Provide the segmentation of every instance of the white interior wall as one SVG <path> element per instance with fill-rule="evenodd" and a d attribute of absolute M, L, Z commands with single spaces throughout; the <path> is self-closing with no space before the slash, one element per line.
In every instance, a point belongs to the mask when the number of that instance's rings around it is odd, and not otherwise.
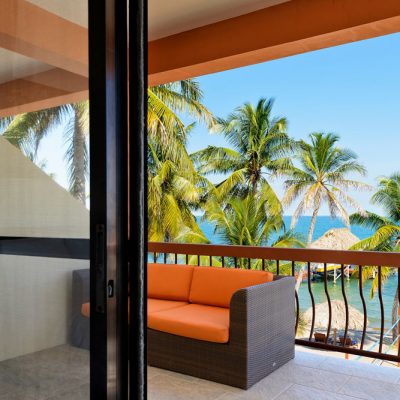
<path fill-rule="evenodd" d="M 20 152 L 17 148 L 0 136 L 0 236 L 54 237 L 65 238 L 89 238 L 89 213 L 85 206 L 73 197 L 64 189 Z M 60 157 L 64 156 L 60 151 Z"/>
<path fill-rule="evenodd" d="M 72 284 L 72 271 L 78 269 L 89 268 L 89 261 L 35 257 L 0 255 L 0 361 L 67 343 L 70 327 Z"/>
<path fill-rule="evenodd" d="M 66 343 L 69 332 L 69 320 L 71 312 L 71 294 L 72 270 L 89 267 L 89 261 L 50 258 L 0 255 L 0 361 Z M 78 201 L 29 160 L 16 148 L 0 136 L 0 236 L 72 238 L 89 238 L 89 211 Z"/>

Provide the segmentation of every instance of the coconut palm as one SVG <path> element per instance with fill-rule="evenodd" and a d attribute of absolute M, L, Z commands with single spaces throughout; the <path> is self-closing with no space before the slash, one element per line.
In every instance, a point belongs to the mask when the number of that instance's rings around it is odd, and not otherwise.
<path fill-rule="evenodd" d="M 371 203 L 382 207 L 386 215 L 385 217 L 379 215 L 371 212 L 366 212 L 362 214 L 356 213 L 350 216 L 350 220 L 352 224 L 360 225 L 375 231 L 373 235 L 361 241 L 352 247 L 355 249 L 360 250 L 395 251 L 400 251 L 400 172 L 387 177 L 379 178 L 378 189 L 371 199 Z"/>
<path fill-rule="evenodd" d="M 197 172 L 186 150 L 187 136 L 195 124 L 185 126 L 178 115 L 187 114 L 199 122 L 205 122 L 210 128 L 214 123 L 214 117 L 202 103 L 202 93 L 196 80 L 188 80 L 172 83 L 151 88 L 148 92 L 148 131 L 149 135 L 148 160 L 149 169 L 148 182 L 148 196 L 149 240 L 196 242 L 208 242 L 198 225 L 191 211 L 198 207 L 206 190 L 211 191 L 213 186 Z"/>
<path fill-rule="evenodd" d="M 88 144 L 89 122 L 89 108 L 88 101 L 65 105 L 34 112 L 21 114 L 14 117 L 3 119 L 0 123 L 0 128 L 3 128 L 2 135 L 11 143 L 22 150 L 23 153 L 33 161 L 36 161 L 37 154 L 40 143 L 53 129 L 62 123 L 66 123 L 66 129 L 64 133 L 66 142 L 68 146 L 65 156 L 68 168 L 69 187 L 70 193 L 84 204 L 86 201 L 86 182 L 88 171 Z"/>
<path fill-rule="evenodd" d="M 261 187 L 259 193 L 249 193 L 245 198 L 231 197 L 224 205 L 214 199 L 209 200 L 206 204 L 204 218 L 210 222 L 215 226 L 215 232 L 219 237 L 223 243 L 233 245 L 264 246 L 268 245 L 274 247 L 303 247 L 303 243 L 300 237 L 291 231 L 285 232 L 282 216 L 269 213 L 269 199 L 271 195 L 271 190 L 267 184 L 265 187 Z M 248 260 L 239 260 L 240 265 L 243 267 Z M 258 263 L 253 263 L 251 267 L 259 267 Z"/>
<path fill-rule="evenodd" d="M 371 199 L 371 203 L 382 207 L 386 215 L 385 217 L 369 212 L 362 214 L 356 213 L 350 216 L 351 224 L 363 226 L 374 231 L 373 235 L 355 244 L 351 249 L 358 250 L 389 251 L 400 252 L 400 173 L 395 173 L 388 177 L 379 178 L 378 189 Z M 367 277 L 375 276 L 371 289 L 371 297 L 373 297 L 378 288 L 378 277 L 376 273 L 377 267 L 372 266 L 363 268 L 363 274 Z M 399 297 L 398 291 L 396 291 L 392 308 L 392 320 L 393 324 L 396 322 L 398 313 Z M 383 267 L 381 269 L 383 281 L 387 280 L 393 273 L 393 268 Z M 397 325 L 393 332 L 393 337 L 396 338 L 398 334 L 398 329 Z"/>
<path fill-rule="evenodd" d="M 162 145 L 153 138 L 149 138 L 148 151 L 148 199 L 149 241 L 167 241 L 201 243 L 207 243 L 207 240 L 198 225 L 196 220 L 191 211 L 197 208 L 203 194 L 206 190 L 210 190 L 210 185 L 207 180 L 198 174 L 184 146 L 178 141 L 173 142 L 167 147 Z"/>
<path fill-rule="evenodd" d="M 300 201 L 293 215 L 291 224 L 292 228 L 296 225 L 298 218 L 308 210 L 312 210 L 312 216 L 308 234 L 307 244 L 309 245 L 312 241 L 316 220 L 322 204 L 327 203 L 330 213 L 333 218 L 337 216 L 342 219 L 346 226 L 350 226 L 349 216 L 344 205 L 347 205 L 362 213 L 362 209 L 355 200 L 346 193 L 348 189 L 369 189 L 368 185 L 348 178 L 348 175 L 355 173 L 365 175 L 367 170 L 356 160 L 357 156 L 351 150 L 337 147 L 339 136 L 329 133 L 312 133 L 310 137 L 310 144 L 303 141 L 300 144 L 301 148 L 296 158 L 300 166 L 288 169 L 286 173 L 288 177 L 284 183 L 286 191 L 283 200 L 283 204 L 288 206 L 300 197 Z"/>
<path fill-rule="evenodd" d="M 224 135 L 232 148 L 224 147 L 209 146 L 203 150 L 197 152 L 192 155 L 200 173 L 205 175 L 217 173 L 228 174 L 227 178 L 217 186 L 222 198 L 227 198 L 228 195 L 244 197 L 251 192 L 255 193 L 262 187 L 269 187 L 268 192 L 272 192 L 267 177 L 278 175 L 281 171 L 287 169 L 292 164 L 289 157 L 295 146 L 295 142 L 289 138 L 286 132 L 287 124 L 286 118 L 272 116 L 273 100 L 261 98 L 255 107 L 251 103 L 246 103 L 237 109 L 225 119 L 219 119 L 216 129 Z M 275 195 L 274 203 L 280 203 L 276 195 Z"/>
<path fill-rule="evenodd" d="M 183 142 L 186 138 L 186 132 L 185 125 L 179 116 L 183 114 L 191 117 L 199 122 L 203 122 L 211 128 L 216 122 L 212 114 L 202 103 L 203 94 L 197 80 L 190 79 L 169 83 L 149 88 L 148 91 L 148 135 L 164 146 L 168 146 L 171 142 L 178 138 Z"/>

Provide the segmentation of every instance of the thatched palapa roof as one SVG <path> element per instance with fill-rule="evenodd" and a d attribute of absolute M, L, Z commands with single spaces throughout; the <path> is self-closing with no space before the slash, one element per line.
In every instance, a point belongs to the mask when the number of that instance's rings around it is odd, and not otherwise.
<path fill-rule="evenodd" d="M 359 241 L 359 238 L 352 233 L 348 228 L 333 228 L 328 231 L 322 236 L 311 244 L 309 247 L 312 248 L 319 249 L 342 250 L 347 250 Z"/>

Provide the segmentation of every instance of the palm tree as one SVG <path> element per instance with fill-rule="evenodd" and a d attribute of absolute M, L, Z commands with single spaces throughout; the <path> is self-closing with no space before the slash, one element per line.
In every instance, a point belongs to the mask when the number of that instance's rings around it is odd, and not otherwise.
<path fill-rule="evenodd" d="M 184 125 L 179 116 L 181 114 L 187 114 L 199 122 L 205 122 L 210 128 L 214 123 L 214 117 L 202 103 L 202 93 L 197 81 L 189 79 L 190 80 L 181 81 L 150 88 L 148 92 L 148 131 L 149 135 L 148 160 L 149 169 L 148 180 L 148 198 L 149 240 L 173 241 L 206 243 L 207 241 L 191 211 L 198 208 L 206 191 L 212 191 L 213 186 L 197 172 L 186 150 L 187 136 L 195 124 Z"/>
<path fill-rule="evenodd" d="M 285 232 L 282 216 L 269 213 L 269 199 L 271 195 L 271 190 L 267 187 L 261 189 L 258 194 L 250 193 L 244 198 L 232 197 L 223 205 L 218 201 L 214 199 L 209 200 L 206 204 L 204 218 L 214 224 L 215 228 L 215 233 L 222 239 L 223 243 L 233 245 L 264 246 L 268 245 L 274 247 L 304 247 L 303 243 L 300 237 L 291 231 Z M 247 261 L 243 260 L 239 260 L 240 266 L 244 267 Z M 257 268 L 259 263 L 255 262 L 252 266 Z"/>
<path fill-rule="evenodd" d="M 387 217 L 383 217 L 371 212 L 367 212 L 363 214 L 357 213 L 350 216 L 350 220 L 352 224 L 363 226 L 374 231 L 373 235 L 360 241 L 351 248 L 355 250 L 385 251 L 400 252 L 400 173 L 395 173 L 388 177 L 379 178 L 378 189 L 371 199 L 372 204 L 378 205 L 382 207 Z M 378 267 L 371 267 L 363 268 L 363 273 L 366 277 L 375 276 L 371 289 L 371 298 L 373 297 L 378 287 L 378 277 L 375 273 Z M 392 308 L 392 319 L 393 325 L 397 320 L 399 301 L 399 294 L 396 290 Z M 382 267 L 382 277 L 385 282 L 393 273 L 393 268 Z M 397 338 L 399 329 L 397 325 L 393 331 L 393 337 Z"/>
<path fill-rule="evenodd" d="M 362 213 L 362 209 L 355 200 L 345 192 L 350 189 L 366 189 L 370 187 L 366 184 L 347 178 L 349 174 L 355 173 L 365 175 L 367 170 L 356 160 L 357 156 L 351 150 L 337 147 L 339 136 L 329 133 L 314 133 L 310 135 L 311 143 L 301 142 L 299 153 L 296 157 L 300 166 L 290 168 L 285 172 L 288 177 L 284 183 L 286 191 L 283 200 L 283 204 L 288 206 L 300 197 L 300 201 L 293 215 L 291 227 L 295 226 L 299 217 L 307 210 L 312 210 L 312 216 L 308 234 L 307 244 L 311 244 L 317 217 L 323 202 L 327 202 L 332 219 L 338 215 L 348 228 L 350 224 L 349 217 L 344 205 L 348 205 Z"/>
<path fill-rule="evenodd" d="M 196 219 L 191 211 L 197 208 L 205 191 L 211 189 L 208 181 L 198 174 L 184 146 L 178 140 L 166 147 L 150 136 L 148 147 L 148 203 L 149 241 L 166 241 L 200 243 L 207 243 L 207 240 L 197 223 Z"/>
<path fill-rule="evenodd" d="M 366 212 L 362 214 L 356 213 L 351 215 L 350 220 L 352 224 L 360 225 L 375 231 L 373 235 L 357 243 L 353 248 L 359 250 L 396 251 L 400 251 L 400 173 L 396 173 L 388 177 L 379 178 L 378 189 L 371 199 L 371 203 L 382 207 L 387 217 L 383 217 L 371 212 Z"/>
<path fill-rule="evenodd" d="M 186 128 L 179 115 L 185 114 L 193 118 L 199 122 L 203 122 L 211 127 L 215 124 L 215 120 L 212 114 L 202 103 L 203 94 L 198 82 L 194 78 L 180 81 L 169 83 L 153 87 L 148 89 L 148 131 L 149 137 L 154 139 L 160 144 L 167 146 L 178 138 L 181 142 L 186 140 Z"/>
<path fill-rule="evenodd" d="M 69 188 L 72 195 L 84 204 L 86 201 L 86 181 L 88 173 L 88 145 L 89 123 L 89 105 L 87 101 L 65 105 L 34 112 L 21 114 L 14 117 L 2 119 L 0 123 L 0 128 L 3 128 L 2 135 L 12 144 L 21 149 L 22 152 L 33 161 L 36 161 L 37 154 L 40 143 L 44 137 L 52 131 L 57 126 L 66 121 L 67 128 L 64 133 L 66 142 L 68 146 L 65 156 L 68 168 Z"/>
<path fill-rule="evenodd" d="M 227 198 L 228 195 L 244 197 L 251 192 L 255 193 L 262 187 L 270 187 L 266 176 L 276 176 L 282 171 L 287 169 L 291 164 L 289 156 L 295 147 L 295 142 L 289 138 L 286 132 L 287 122 L 285 118 L 272 116 L 273 100 L 261 98 L 255 107 L 248 102 L 238 108 L 225 120 L 219 119 L 216 129 L 223 134 L 233 148 L 210 146 L 191 155 L 200 173 L 205 175 L 217 173 L 228 174 L 227 178 L 217 186 L 222 198 Z M 276 194 L 273 202 L 280 204 Z"/>

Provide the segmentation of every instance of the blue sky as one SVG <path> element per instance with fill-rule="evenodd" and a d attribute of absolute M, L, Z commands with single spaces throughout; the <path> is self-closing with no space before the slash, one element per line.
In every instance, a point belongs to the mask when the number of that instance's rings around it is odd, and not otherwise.
<path fill-rule="evenodd" d="M 340 144 L 353 150 L 358 154 L 359 160 L 368 168 L 368 176 L 364 178 L 365 182 L 375 185 L 377 177 L 400 170 L 399 160 L 400 140 L 400 33 L 295 56 L 243 68 L 201 77 L 198 79 L 204 92 L 204 104 L 217 116 L 224 117 L 237 107 L 247 101 L 255 104 L 260 97 L 275 97 L 274 111 L 276 115 L 288 117 L 289 125 L 289 134 L 296 138 L 306 138 L 309 133 L 316 131 L 333 132 L 341 136 Z M 208 144 L 219 145 L 226 145 L 224 138 L 208 133 L 206 127 L 198 126 L 189 140 L 189 149 L 194 152 Z M 379 210 L 369 204 L 370 193 L 356 193 L 351 194 L 367 209 Z M 281 182 L 274 182 L 277 192 L 282 194 Z M 328 214 L 327 208 L 323 207 L 321 214 Z M 286 212 L 291 213 L 293 207 Z"/>
<path fill-rule="evenodd" d="M 351 148 L 359 155 L 359 160 L 368 168 L 368 176 L 363 180 L 374 185 L 378 176 L 385 175 L 400 170 L 399 160 L 400 138 L 400 34 L 387 36 L 313 52 L 234 70 L 227 71 L 198 78 L 204 93 L 204 103 L 216 116 L 225 117 L 237 107 L 248 101 L 254 103 L 261 97 L 275 97 L 274 113 L 278 116 L 286 116 L 289 122 L 289 134 L 296 138 L 305 138 L 310 133 L 316 131 L 334 132 L 341 136 L 341 146 Z M 41 147 L 39 157 L 47 160 L 47 170 L 54 173 L 60 185 L 66 186 L 65 164 L 62 159 L 65 148 L 60 129 L 48 138 Z M 208 133 L 206 127 L 197 125 L 189 140 L 189 151 L 195 151 L 209 145 L 226 145 L 223 137 Z M 369 204 L 370 193 L 352 193 L 352 194 L 365 208 L 380 211 Z M 281 182 L 276 181 L 274 185 L 278 193 L 282 195 Z M 328 214 L 327 208 L 323 207 L 321 214 Z M 292 209 L 287 209 L 286 214 L 290 214 Z"/>

